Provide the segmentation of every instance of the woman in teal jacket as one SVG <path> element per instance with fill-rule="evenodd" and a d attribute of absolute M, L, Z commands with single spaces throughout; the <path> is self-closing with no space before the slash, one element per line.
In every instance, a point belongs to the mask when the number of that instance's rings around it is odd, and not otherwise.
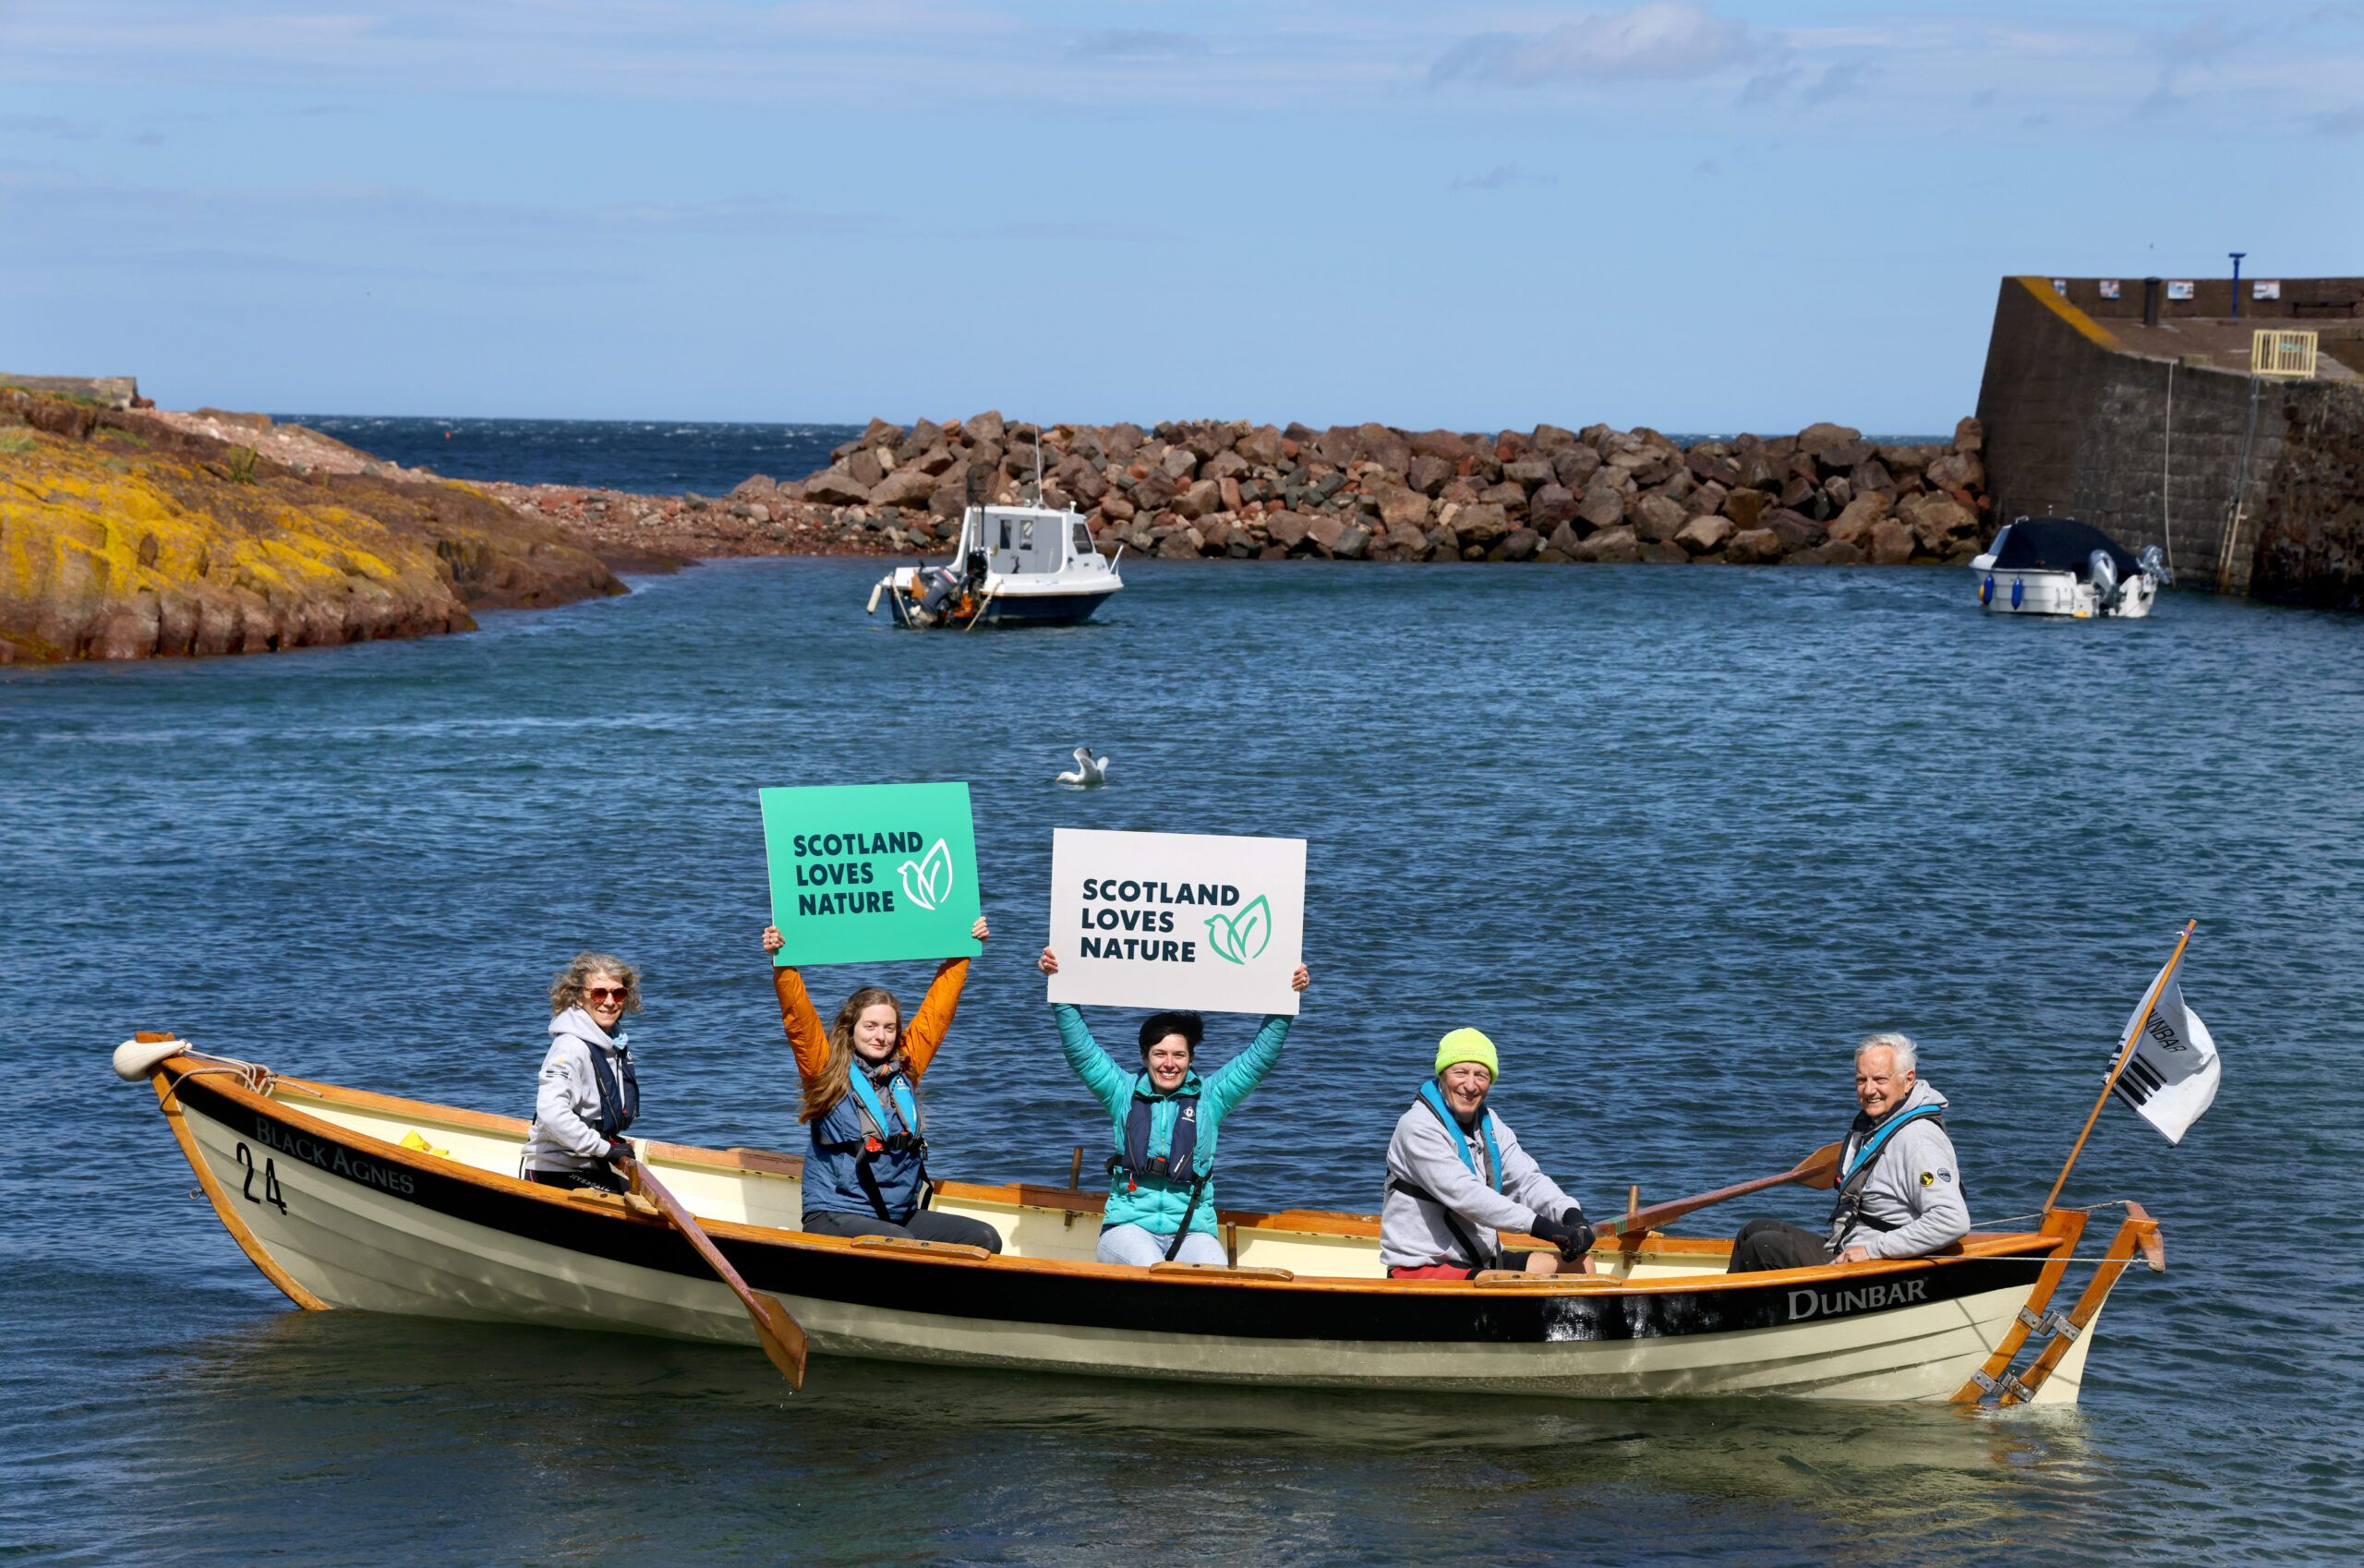
<path fill-rule="evenodd" d="M 1108 1160 L 1111 1183 L 1096 1254 L 1101 1262 L 1143 1266 L 1161 1260 L 1222 1264 L 1228 1260 L 1217 1236 L 1216 1208 L 1211 1184 L 1220 1123 L 1269 1074 L 1283 1051 L 1291 1019 L 1283 1014 L 1267 1017 L 1250 1046 L 1208 1079 L 1191 1069 L 1203 1022 L 1196 1012 L 1159 1012 L 1145 1021 L 1140 1031 L 1141 1071 L 1128 1073 L 1098 1044 L 1074 1006 L 1060 1002 L 1053 1008 L 1067 1063 L 1112 1116 L 1115 1152 Z M 1038 965 L 1046 975 L 1058 971 L 1056 955 L 1045 947 Z M 1309 983 L 1309 971 L 1300 964 L 1292 977 L 1292 987 L 1301 993 Z"/>

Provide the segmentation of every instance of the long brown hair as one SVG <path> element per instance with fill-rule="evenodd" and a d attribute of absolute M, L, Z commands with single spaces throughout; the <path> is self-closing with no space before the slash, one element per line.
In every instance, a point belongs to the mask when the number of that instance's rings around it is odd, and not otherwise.
<path fill-rule="evenodd" d="M 897 998 L 883 987 L 866 986 L 856 990 L 844 1003 L 827 1031 L 829 1052 L 821 1071 L 805 1090 L 799 1122 L 809 1123 L 826 1116 L 850 1092 L 850 1080 L 854 1063 L 853 1031 L 856 1021 L 869 1007 L 882 1003 L 895 1008 L 897 1023 L 893 1057 L 899 1066 L 908 1068 L 903 1027 L 903 1011 Z"/>

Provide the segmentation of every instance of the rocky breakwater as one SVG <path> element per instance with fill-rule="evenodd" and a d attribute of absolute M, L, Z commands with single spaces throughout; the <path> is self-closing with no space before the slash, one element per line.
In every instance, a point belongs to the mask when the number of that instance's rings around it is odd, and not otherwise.
<path fill-rule="evenodd" d="M 786 485 L 757 477 L 735 490 L 728 502 L 852 548 L 925 549 L 951 539 L 974 475 L 995 500 L 1015 501 L 1033 481 L 1038 435 L 1045 501 L 1085 513 L 1104 551 L 1123 546 L 1164 559 L 1317 556 L 1345 560 L 1886 564 L 1968 561 L 1988 532 L 1979 423 L 1962 419 L 1950 443 L 1879 445 L 1850 428 L 1824 422 L 1790 435 L 1700 441 L 1686 448 L 1653 430 L 1540 426 L 1523 432 L 1411 432 L 1374 424 L 1322 429 L 1222 421 L 1036 428 L 988 413 L 955 424 L 873 422 L 824 472 Z"/>
<path fill-rule="evenodd" d="M 258 455 L 254 446 L 192 431 L 154 415 L 16 390 L 0 390 L 0 663 L 256 652 L 472 629 L 474 609 L 545 606 L 627 591 L 606 562 L 563 535 L 463 484 L 369 473 L 366 453 L 350 464 L 299 465 Z M 216 416 L 265 430 L 260 416 Z"/>

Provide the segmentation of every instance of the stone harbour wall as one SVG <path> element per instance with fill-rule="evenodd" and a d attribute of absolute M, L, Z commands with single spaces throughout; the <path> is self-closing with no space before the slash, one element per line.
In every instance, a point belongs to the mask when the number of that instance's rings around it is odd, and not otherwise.
<path fill-rule="evenodd" d="M 762 513 L 765 532 L 859 549 L 866 536 L 891 550 L 939 549 L 952 539 L 971 490 L 1003 502 L 1032 493 L 1039 435 L 1043 500 L 1084 513 L 1104 552 L 1125 549 L 1166 559 L 1321 557 L 1354 561 L 1631 561 L 1837 564 L 1964 561 L 1984 543 L 1987 511 L 1980 425 L 1965 418 L 1949 444 L 1879 445 L 1850 427 L 1818 423 L 1792 435 L 1702 441 L 1686 449 L 1655 430 L 1544 426 L 1499 432 L 1408 431 L 1375 424 L 1327 428 L 1212 421 L 1034 427 L 988 412 L 964 420 L 904 427 L 876 419 L 821 473 L 783 484 L 759 476 L 734 489 L 725 512 Z"/>

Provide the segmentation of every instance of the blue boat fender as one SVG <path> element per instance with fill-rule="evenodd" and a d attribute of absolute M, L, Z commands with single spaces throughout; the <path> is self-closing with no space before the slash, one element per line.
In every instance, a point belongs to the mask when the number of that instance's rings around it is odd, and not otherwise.
<path fill-rule="evenodd" d="M 1979 598 L 1982 605 L 1991 605 L 1995 588 L 1994 576 L 1990 573 L 1984 578 L 1979 590 Z"/>
<path fill-rule="evenodd" d="M 2010 600 L 2011 608 L 2016 610 L 2021 608 L 2024 596 L 2023 579 L 2015 577 L 2010 592 Z"/>

